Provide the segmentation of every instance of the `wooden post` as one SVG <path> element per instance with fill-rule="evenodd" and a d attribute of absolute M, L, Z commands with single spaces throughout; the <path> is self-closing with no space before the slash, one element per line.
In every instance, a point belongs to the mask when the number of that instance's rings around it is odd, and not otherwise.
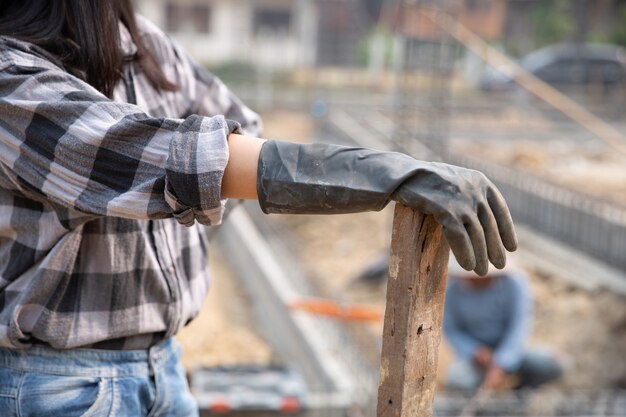
<path fill-rule="evenodd" d="M 386 308 L 384 322 L 383 341 L 377 411 L 377 417 L 419 417 L 432 416 L 438 360 L 438 352 L 441 336 L 449 247 L 440 227 L 431 216 L 427 216 L 397 203 L 394 217 Z"/>

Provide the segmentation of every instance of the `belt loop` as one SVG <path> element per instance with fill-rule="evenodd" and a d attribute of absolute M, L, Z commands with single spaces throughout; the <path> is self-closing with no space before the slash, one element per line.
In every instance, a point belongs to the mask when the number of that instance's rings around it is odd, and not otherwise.
<path fill-rule="evenodd" d="M 154 376 L 156 373 L 156 369 L 158 365 L 159 357 L 159 346 L 158 344 L 149 348 L 148 357 L 149 372 L 150 376 Z"/>

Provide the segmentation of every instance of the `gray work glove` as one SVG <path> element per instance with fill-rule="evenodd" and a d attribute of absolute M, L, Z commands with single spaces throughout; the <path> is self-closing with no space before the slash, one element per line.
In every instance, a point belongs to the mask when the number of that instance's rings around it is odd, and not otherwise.
<path fill-rule="evenodd" d="M 382 210 L 392 199 L 432 216 L 442 225 L 449 244 L 460 265 L 467 270 L 473 270 L 480 275 L 487 275 L 489 260 L 496 268 L 503 268 L 506 262 L 505 250 L 514 251 L 517 246 L 515 231 L 506 203 L 496 187 L 480 172 L 446 164 L 419 161 L 405 154 L 322 144 L 301 145 L 287 142 L 268 141 L 263 145 L 259 158 L 257 188 L 260 206 L 265 213 L 318 214 L 349 213 Z"/>

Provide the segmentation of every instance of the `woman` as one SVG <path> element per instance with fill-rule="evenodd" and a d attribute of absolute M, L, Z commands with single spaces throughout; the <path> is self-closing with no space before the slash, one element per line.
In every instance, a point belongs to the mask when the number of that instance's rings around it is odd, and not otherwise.
<path fill-rule="evenodd" d="M 5 415 L 116 415 L 197 415 L 197 408 L 187 388 L 173 335 L 195 316 L 208 290 L 207 243 L 201 226 L 220 223 L 225 197 L 257 199 L 266 213 L 340 213 L 381 209 L 392 199 L 434 215 L 442 225 L 453 252 L 463 267 L 484 275 L 490 261 L 499 269 L 505 265 L 505 249 L 515 250 L 516 241 L 508 210 L 498 191 L 482 174 L 461 168 L 418 161 L 401 154 L 326 145 L 300 145 L 259 139 L 260 119 L 230 93 L 220 81 L 198 66 L 151 23 L 134 16 L 130 0 L 4 0 L 0 9 L 0 205 L 0 408 Z"/>

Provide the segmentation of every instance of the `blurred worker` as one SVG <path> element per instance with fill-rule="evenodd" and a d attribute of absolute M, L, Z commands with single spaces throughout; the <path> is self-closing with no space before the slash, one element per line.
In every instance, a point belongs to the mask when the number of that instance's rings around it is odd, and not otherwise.
<path fill-rule="evenodd" d="M 449 282 L 445 304 L 444 331 L 448 341 L 458 356 L 456 361 L 449 367 L 446 384 L 449 389 L 470 390 L 481 388 L 492 390 L 510 388 L 534 387 L 562 376 L 563 368 L 549 350 L 528 349 L 524 346 L 531 326 L 532 300 L 525 273 L 509 264 L 505 269 L 492 271 L 484 277 L 465 271 L 452 260 L 449 267 Z"/>

